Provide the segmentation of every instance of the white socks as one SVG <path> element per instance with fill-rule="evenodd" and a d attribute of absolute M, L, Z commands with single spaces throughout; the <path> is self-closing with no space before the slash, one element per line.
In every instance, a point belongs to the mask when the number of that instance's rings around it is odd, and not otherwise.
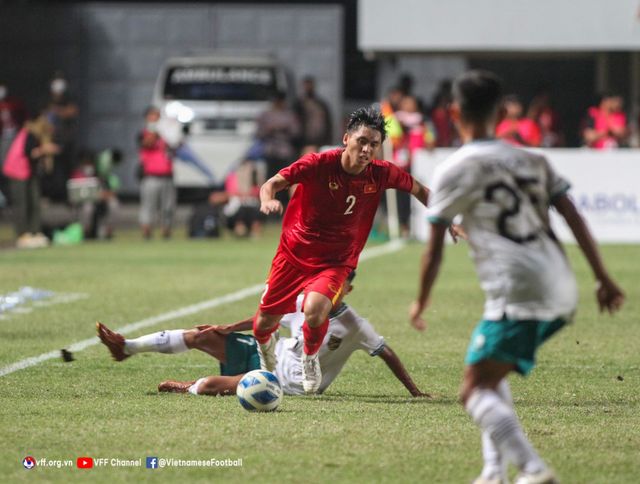
<path fill-rule="evenodd" d="M 481 476 L 488 480 L 498 477 L 504 482 L 508 482 L 507 469 L 507 464 L 506 459 L 503 459 L 490 436 L 487 430 L 482 430 L 482 450 L 484 465 Z M 509 385 L 506 379 L 502 379 L 496 388 L 496 392 L 502 401 L 510 407 L 513 407 L 513 401 Z"/>
<path fill-rule="evenodd" d="M 145 352 L 176 353 L 184 352 L 188 350 L 183 336 L 184 330 L 167 330 L 142 336 L 138 338 L 125 340 L 124 352 L 130 355 Z"/>
<path fill-rule="evenodd" d="M 206 380 L 206 377 L 204 377 L 199 379 L 187 389 L 190 394 L 197 395 L 199 394 L 199 388 L 202 383 Z"/>
<path fill-rule="evenodd" d="M 546 466 L 526 438 L 515 413 L 510 404 L 510 393 L 507 382 L 503 381 L 498 388 L 499 392 L 488 389 L 476 389 L 472 394 L 467 402 L 466 409 L 476 423 L 483 430 L 483 456 L 488 459 L 487 464 L 491 467 L 500 467 L 500 456 L 515 464 L 519 469 L 528 473 L 535 473 L 544 470 Z"/>

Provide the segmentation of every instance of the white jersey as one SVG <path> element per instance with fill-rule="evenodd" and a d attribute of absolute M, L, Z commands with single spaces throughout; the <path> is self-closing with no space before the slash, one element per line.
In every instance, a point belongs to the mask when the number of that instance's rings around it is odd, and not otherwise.
<path fill-rule="evenodd" d="M 564 252 L 551 231 L 548 212 L 553 198 L 563 194 L 569 189 L 569 183 L 555 173 L 543 155 L 519 149 L 500 141 L 482 140 L 466 144 L 435 169 L 428 213 L 429 222 L 450 223 L 458 214 L 462 217 L 461 224 L 467 233 L 477 273 L 486 296 L 484 319 L 499 320 L 504 317 L 515 320 L 552 320 L 559 317 L 571 318 L 577 304 L 577 288 L 575 278 Z"/>
<path fill-rule="evenodd" d="M 385 343 L 383 337 L 377 334 L 371 324 L 364 318 L 359 315 L 350 307 L 344 304 L 330 316 L 328 332 L 319 351 L 319 360 L 322 373 L 322 379 L 319 389 L 320 394 L 334 381 L 353 352 L 360 349 L 366 351 L 372 356 L 377 356 L 384 348 Z M 300 309 L 302 298 L 298 297 L 297 312 L 285 315 L 281 321 L 282 325 L 291 329 L 291 337 L 278 340 L 276 348 L 277 362 L 276 373 L 282 385 L 285 394 L 294 395 L 304 394 L 302 383 L 302 359 L 303 346 L 302 325 L 304 321 L 304 315 Z"/>

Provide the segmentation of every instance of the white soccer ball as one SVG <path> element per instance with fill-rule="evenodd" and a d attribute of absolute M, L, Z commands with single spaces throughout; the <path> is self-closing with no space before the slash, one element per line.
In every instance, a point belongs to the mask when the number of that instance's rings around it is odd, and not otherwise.
<path fill-rule="evenodd" d="M 281 385 L 275 374 L 264 370 L 254 370 L 245 374 L 238 384 L 236 390 L 237 396 L 241 404 L 246 410 L 267 412 L 275 410 L 281 402 L 283 393 Z"/>

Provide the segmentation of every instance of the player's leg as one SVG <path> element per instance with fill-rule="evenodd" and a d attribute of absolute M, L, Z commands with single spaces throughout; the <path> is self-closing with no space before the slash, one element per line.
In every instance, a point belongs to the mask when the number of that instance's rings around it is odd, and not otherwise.
<path fill-rule="evenodd" d="M 495 397 L 510 408 L 512 407 L 511 403 L 506 402 L 502 393 L 498 389 L 503 387 L 502 382 L 506 383 L 506 375 L 513 370 L 513 364 L 484 360 L 477 364 L 466 367 L 461 394 L 462 401 L 468 412 L 480 427 L 482 431 L 482 452 L 484 464 L 481 475 L 475 480 L 473 484 L 503 484 L 508 482 L 506 474 L 506 458 L 499 446 L 492 436 L 491 430 L 482 426 L 476 419 L 476 415 L 470 410 L 469 401 L 472 395 L 488 395 Z"/>
<path fill-rule="evenodd" d="M 506 459 L 504 459 L 488 431 L 482 431 L 482 452 L 484 464 L 481 474 L 474 482 L 474 484 L 501 484 L 508 483 L 507 468 L 507 464 Z M 509 385 L 505 377 L 497 386 L 495 390 L 503 402 L 513 408 L 513 402 Z"/>
<path fill-rule="evenodd" d="M 303 379 L 303 387 L 306 393 L 316 393 L 321 384 L 322 377 L 318 353 L 328 330 L 329 322 L 328 316 L 331 309 L 340 296 L 345 281 L 351 270 L 345 267 L 338 267 L 325 270 L 318 274 L 310 281 L 305 289 L 305 297 L 303 307 L 305 319 L 302 329 L 304 340 L 304 347 L 302 357 Z"/>
<path fill-rule="evenodd" d="M 514 463 L 521 471 L 519 483 L 551 483 L 556 482 L 553 472 L 549 470 L 526 437 L 512 406 L 512 402 L 507 383 L 504 379 L 509 372 L 516 371 L 524 375 L 528 374 L 533 367 L 536 347 L 548 336 L 541 338 L 540 330 L 546 328 L 546 323 L 501 320 L 503 321 L 482 321 L 475 329 L 466 359 L 466 366 L 462 390 L 462 400 L 467 411 L 489 439 L 483 438 L 484 455 L 487 459 L 486 465 L 490 467 L 503 460 Z"/>
<path fill-rule="evenodd" d="M 206 353 L 215 358 L 221 362 L 224 362 L 226 358 L 225 349 L 225 343 L 228 335 L 221 334 L 215 331 L 205 331 L 198 328 L 194 328 L 189 330 L 184 330 L 183 334 L 184 342 L 189 349 L 196 349 Z"/>
<path fill-rule="evenodd" d="M 301 292 L 308 275 L 289 263 L 279 250 L 274 257 L 271 268 L 259 306 L 253 322 L 253 334 L 257 341 L 262 369 L 269 371 L 274 371 L 277 363 L 275 352 L 276 338 L 274 333 L 278 328 L 280 320 L 284 314 L 295 312 L 296 308 L 295 303 L 297 296 Z"/>
<path fill-rule="evenodd" d="M 304 303 L 304 308 L 305 320 L 302 327 L 304 342 L 302 357 L 303 388 L 306 394 L 311 394 L 316 393 L 321 385 L 322 377 L 318 354 L 319 349 L 327 332 L 329 323 L 328 316 L 332 306 L 331 300 L 323 294 L 314 291 L 307 293 Z"/>
<path fill-rule="evenodd" d="M 197 395 L 222 396 L 236 395 L 236 388 L 240 379 L 245 375 L 237 375 L 235 376 L 211 376 L 200 379 L 196 381 L 191 381 L 183 382 L 168 380 L 161 383 L 158 387 L 159 392 L 189 393 Z"/>
<path fill-rule="evenodd" d="M 195 394 L 199 395 L 220 396 L 235 395 L 237 386 L 244 374 L 231 376 L 211 376 L 201 381 L 200 380 L 189 389 L 189 392 Z"/>
<path fill-rule="evenodd" d="M 188 350 L 184 337 L 184 330 L 167 330 L 153 333 L 133 339 L 126 339 L 118 333 L 112 331 L 100 322 L 96 323 L 98 336 L 101 341 L 109 350 L 116 361 L 121 361 L 132 355 L 144 352 L 155 352 L 171 354 L 184 352 Z"/>
<path fill-rule="evenodd" d="M 258 343 L 258 352 L 262 369 L 273 372 L 277 364 L 275 352 L 277 339 L 275 335 L 275 332 L 279 326 L 279 323 L 282 318 L 283 314 L 268 314 L 258 310 L 253 322 L 253 333 L 255 338 Z"/>

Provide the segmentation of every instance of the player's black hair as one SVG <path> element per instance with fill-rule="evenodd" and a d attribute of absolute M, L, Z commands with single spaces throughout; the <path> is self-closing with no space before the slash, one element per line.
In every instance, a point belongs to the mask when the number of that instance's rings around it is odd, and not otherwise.
<path fill-rule="evenodd" d="M 378 131 L 381 133 L 381 142 L 386 139 L 385 121 L 380 111 L 372 107 L 362 107 L 351 113 L 346 128 L 347 132 L 352 133 L 362 126 L 365 126 Z"/>
<path fill-rule="evenodd" d="M 350 283 L 352 282 L 356 275 L 356 271 L 354 270 L 352 270 L 347 277 L 347 281 Z"/>
<path fill-rule="evenodd" d="M 458 77 L 455 81 L 452 89 L 454 100 L 459 104 L 462 118 L 468 121 L 475 122 L 483 122 L 488 120 L 497 110 L 501 102 L 503 93 L 502 80 L 492 72 L 480 70 L 473 70 L 465 73 Z"/>

